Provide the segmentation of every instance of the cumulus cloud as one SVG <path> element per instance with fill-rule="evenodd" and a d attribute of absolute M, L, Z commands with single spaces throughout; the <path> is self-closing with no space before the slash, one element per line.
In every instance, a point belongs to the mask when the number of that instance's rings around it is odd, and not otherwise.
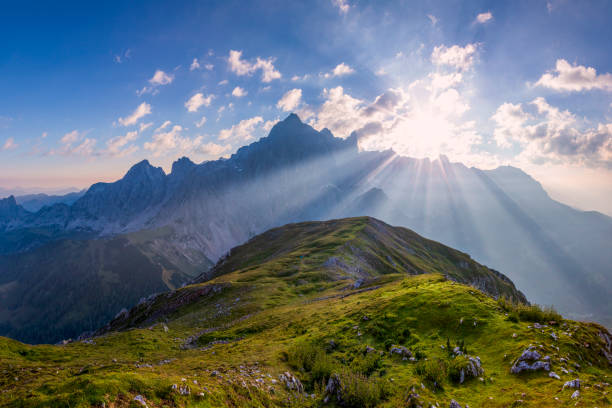
<path fill-rule="evenodd" d="M 186 107 L 189 112 L 197 112 L 201 106 L 209 107 L 212 102 L 215 96 L 211 94 L 206 97 L 201 93 L 195 93 L 189 100 L 185 102 L 184 106 Z"/>
<path fill-rule="evenodd" d="M 438 18 L 431 14 L 428 14 L 427 16 L 433 26 L 435 26 L 437 24 L 438 20 Z"/>
<path fill-rule="evenodd" d="M 470 69 L 474 63 L 476 54 L 478 49 L 478 44 L 472 43 L 462 47 L 458 45 L 453 45 L 449 47 L 442 45 L 435 47 L 431 55 L 431 60 L 434 65 L 444 65 L 451 66 L 457 69 L 464 70 Z"/>
<path fill-rule="evenodd" d="M 282 97 L 277 103 L 276 106 L 284 111 L 292 111 L 300 105 L 302 96 L 302 89 L 295 88 L 286 92 Z"/>
<path fill-rule="evenodd" d="M 481 13 L 477 15 L 475 22 L 480 24 L 484 24 L 492 20 L 493 18 L 492 12 L 488 11 L 487 12 Z"/>
<path fill-rule="evenodd" d="M 194 150 L 201 144 L 202 140 L 201 136 L 194 138 L 185 137 L 181 134 L 183 130 L 182 126 L 178 125 L 174 125 L 168 132 L 160 132 L 153 134 L 151 141 L 144 143 L 144 148 L 149 151 L 154 157 L 158 157 L 173 151 L 177 151 L 183 153 L 189 152 Z"/>
<path fill-rule="evenodd" d="M 238 86 L 236 86 L 233 90 L 232 92 L 232 96 L 239 98 L 246 96 L 248 93 L 247 91 L 242 88 Z"/>
<path fill-rule="evenodd" d="M 217 157 L 221 156 L 231 150 L 231 145 L 227 144 L 225 145 L 217 144 L 213 142 L 209 142 L 199 146 L 196 150 L 199 153 L 209 156 L 213 157 Z"/>
<path fill-rule="evenodd" d="M 139 148 L 135 145 L 128 145 L 132 142 L 137 139 L 138 135 L 138 131 L 130 131 L 124 135 L 115 137 L 106 142 L 106 149 L 105 153 L 112 156 L 117 157 L 123 157 L 135 152 Z"/>
<path fill-rule="evenodd" d="M 195 70 L 200 69 L 200 64 L 197 58 L 194 58 L 190 66 L 190 71 L 194 71 Z"/>
<path fill-rule="evenodd" d="M 228 129 L 224 129 L 220 131 L 218 139 L 224 141 L 229 141 L 244 142 L 249 140 L 254 139 L 253 134 L 257 126 L 263 123 L 263 119 L 260 115 L 252 118 L 242 120 L 237 124 Z"/>
<path fill-rule="evenodd" d="M 265 121 L 263 125 L 262 124 L 262 128 L 266 133 L 270 131 L 274 125 L 280 121 L 281 120 L 277 117 L 276 119 Z"/>
<path fill-rule="evenodd" d="M 349 94 L 340 86 L 323 91 L 324 103 L 314 111 L 311 122 L 317 129 L 328 128 L 338 137 L 347 137 L 353 134 L 358 138 L 360 148 L 367 150 L 382 150 L 391 148 L 399 154 L 414 157 L 427 157 L 434 158 L 442 154 L 471 165 L 481 164 L 485 154 L 478 150 L 482 145 L 482 138 L 476 129 L 476 123 L 464 117 L 470 106 L 466 98 L 462 95 L 463 79 L 460 74 L 442 78 L 432 74 L 415 81 L 405 88 L 394 88 L 386 90 L 371 101 L 356 98 Z M 486 160 L 490 162 L 494 159 L 487 156 Z"/>
<path fill-rule="evenodd" d="M 518 146 L 522 151 L 521 156 L 531 162 L 536 163 L 548 162 L 559 163 L 576 163 L 589 166 L 601 166 L 612 167 L 612 123 L 606 124 L 599 123 L 596 127 L 582 125 L 574 114 L 567 110 L 562 110 L 549 104 L 544 98 L 539 97 L 525 105 L 505 103 L 500 106 L 492 117 L 496 124 L 494 134 L 496 142 L 503 147 Z"/>
<path fill-rule="evenodd" d="M 612 91 L 612 74 L 606 73 L 598 75 L 595 68 L 578 65 L 573 65 L 563 59 L 556 60 L 556 68 L 544 74 L 534 85 L 552 89 L 558 91 L 577 91 L 599 89 L 599 90 Z"/>
<path fill-rule="evenodd" d="M 18 146 L 13 137 L 9 137 L 5 142 L 3 146 L 2 150 L 6 151 L 16 149 Z"/>
<path fill-rule="evenodd" d="M 122 126 L 130 126 L 134 125 L 142 118 L 147 115 L 151 113 L 151 105 L 145 102 L 143 102 L 138 106 L 132 114 L 124 118 L 119 118 L 118 121 Z"/>
<path fill-rule="evenodd" d="M 214 67 L 214 65 L 210 63 L 208 63 L 204 65 L 204 68 L 209 71 L 212 71 Z"/>
<path fill-rule="evenodd" d="M 149 122 L 147 123 L 142 123 L 139 125 L 139 129 L 141 133 L 142 132 L 147 129 L 153 125 L 153 122 Z"/>
<path fill-rule="evenodd" d="M 330 72 L 323 74 L 324 77 L 327 78 L 339 77 L 352 74 L 356 71 L 355 70 L 343 62 L 339 64 Z"/>
<path fill-rule="evenodd" d="M 350 7 L 347 0 L 331 0 L 333 5 L 333 6 L 337 7 L 340 12 L 341 13 L 345 14 L 349 11 Z"/>
<path fill-rule="evenodd" d="M 251 62 L 242 58 L 242 51 L 230 50 L 228 60 L 229 70 L 239 76 L 250 75 L 257 71 L 261 71 L 261 82 L 268 83 L 275 79 L 278 79 L 282 76 L 280 72 L 276 70 L 273 64 L 275 60 L 274 58 L 263 59 L 259 57 L 257 57 L 255 62 Z"/>

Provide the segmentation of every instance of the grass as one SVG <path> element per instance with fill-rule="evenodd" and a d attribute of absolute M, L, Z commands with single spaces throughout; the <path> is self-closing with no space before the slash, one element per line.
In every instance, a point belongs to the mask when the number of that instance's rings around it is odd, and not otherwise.
<path fill-rule="evenodd" d="M 535 304 L 529 304 L 515 303 L 505 297 L 500 297 L 498 300 L 498 304 L 508 315 L 508 320 L 516 323 L 520 320 L 528 322 L 536 322 L 541 323 L 558 322 L 563 320 L 562 316 L 555 310 L 553 306 L 542 306 Z"/>
<path fill-rule="evenodd" d="M 426 243 L 415 241 L 414 253 L 401 254 L 389 243 L 390 235 L 377 238 L 379 245 L 371 259 L 361 255 L 354 263 L 366 268 L 389 255 L 397 265 L 403 258 L 435 272 L 414 274 L 402 269 L 379 274 L 373 269 L 356 277 L 347 271 L 327 269 L 321 265 L 331 256 L 344 256 L 353 249 L 374 245 L 368 235 L 381 232 L 366 221 L 358 219 L 310 239 L 302 228 L 292 227 L 290 236 L 283 236 L 283 229 L 268 237 L 269 247 L 255 239 L 243 248 L 237 248 L 225 262 L 237 267 L 217 266 L 224 272 L 209 282 L 194 284 L 157 298 L 133 310 L 126 321 L 115 321 L 110 327 L 123 330 L 109 332 L 93 339 L 94 344 L 76 342 L 61 346 L 31 346 L 0 337 L 0 406 L 15 407 L 137 407 L 134 397 L 142 394 L 149 407 L 239 407 L 406 406 L 408 395 L 418 393 L 423 406 L 448 406 L 451 399 L 475 407 L 508 407 L 522 399 L 522 406 L 610 406 L 609 388 L 603 384 L 612 382 L 612 369 L 599 350 L 604 346 L 599 333 L 606 329 L 598 325 L 565 320 L 544 309 L 496 299 L 472 287 L 448 280 L 438 271 L 445 263 L 450 270 L 455 261 L 444 260 L 440 252 L 412 259 Z M 535 345 L 541 354 L 550 356 L 553 370 L 562 377 L 562 382 L 539 373 L 517 376 L 510 373 L 512 363 L 528 345 Z M 447 345 L 458 346 L 481 359 L 484 369 L 483 380 L 471 380 L 459 385 L 455 376 L 466 360 L 449 355 Z M 289 370 L 304 384 L 305 394 L 294 393 L 279 382 L 279 375 Z M 584 383 L 579 401 L 571 400 L 571 391 L 562 389 L 563 382 L 577 377 Z M 390 345 L 405 346 L 416 358 L 416 362 L 389 354 Z M 325 387 L 331 377 L 339 379 L 341 400 L 325 394 Z M 190 395 L 182 395 L 176 390 L 189 386 Z M 359 278 L 365 283 L 357 289 L 352 284 Z M 256 256 L 259 249 L 266 249 L 266 257 Z M 533 321 L 543 322 L 541 329 L 533 328 Z M 517 321 L 508 320 L 514 312 L 518 317 Z M 541 311 L 530 314 L 523 311 L 532 309 Z M 294 243 L 282 245 L 276 239 Z M 561 369 L 574 370 L 566 375 Z"/>

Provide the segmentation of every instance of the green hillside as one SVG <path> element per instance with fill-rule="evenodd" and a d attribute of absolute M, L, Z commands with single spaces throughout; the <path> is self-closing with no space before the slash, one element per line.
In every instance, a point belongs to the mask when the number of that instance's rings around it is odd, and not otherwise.
<path fill-rule="evenodd" d="M 93 338 L 60 346 L 30 346 L 8 339 L 0 339 L 0 405 L 12 407 L 83 406 L 128 407 L 274 407 L 278 406 L 333 407 L 385 406 L 390 407 L 449 407 L 454 399 L 461 407 L 556 406 L 610 407 L 609 383 L 612 379 L 612 338 L 603 326 L 566 320 L 553 311 L 526 304 L 524 297 L 506 277 L 471 260 L 468 255 L 423 238 L 406 229 L 391 227 L 377 220 L 365 217 L 332 221 L 292 224 L 269 231 L 234 249 L 196 284 L 151 298 L 113 320 Z M 511 373 L 512 365 L 544 368 L 533 372 Z M 579 378 L 580 388 L 564 387 L 565 382 Z"/>
<path fill-rule="evenodd" d="M 165 292 L 179 287 L 190 280 L 200 272 L 192 264 L 198 264 L 207 269 L 212 264 L 199 253 L 180 251 L 171 244 L 172 231 L 168 228 L 154 230 L 147 230 L 100 239 L 80 239 L 72 237 L 48 243 L 26 253 L 0 255 L 0 332 L 10 337 L 29 343 L 59 342 L 63 339 L 76 338 L 83 332 L 95 330 L 109 321 L 123 308 L 128 308 L 138 303 L 140 299 L 154 293 Z"/>

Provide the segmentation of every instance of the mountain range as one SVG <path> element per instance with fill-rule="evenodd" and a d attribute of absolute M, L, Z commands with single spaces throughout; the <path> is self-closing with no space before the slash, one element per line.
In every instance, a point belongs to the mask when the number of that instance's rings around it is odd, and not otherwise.
<path fill-rule="evenodd" d="M 579 211 L 551 199 L 539 183 L 519 169 L 511 167 L 482 170 L 451 162 L 443 156 L 435 160 L 402 157 L 391 151 L 360 151 L 357 134 L 346 139 L 336 138 L 326 129 L 317 131 L 292 114 L 274 126 L 268 136 L 238 150 L 229 158 L 195 164 L 186 157 L 175 162 L 169 174 L 145 160 L 133 166 L 122 179 L 112 183 L 96 183 L 72 203 L 59 201 L 33 212 L 18 204 L 13 196 L 0 200 L 0 333 L 28 342 L 52 342 L 98 328 L 124 307 L 128 308 L 152 293 L 177 288 L 195 278 L 206 279 L 214 276 L 213 265 L 233 247 L 266 230 L 288 223 L 366 215 L 409 228 L 420 234 L 470 254 L 476 260 L 506 274 L 531 301 L 555 306 L 567 316 L 612 324 L 612 278 L 612 218 L 599 213 Z"/>

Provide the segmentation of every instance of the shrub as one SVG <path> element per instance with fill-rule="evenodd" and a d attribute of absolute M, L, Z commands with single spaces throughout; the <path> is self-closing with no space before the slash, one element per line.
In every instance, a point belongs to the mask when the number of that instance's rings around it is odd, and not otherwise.
<path fill-rule="evenodd" d="M 377 370 L 380 367 L 381 359 L 380 355 L 377 353 L 369 353 L 364 356 L 359 355 L 354 358 L 351 364 L 351 369 L 356 372 L 369 376 L 373 372 Z"/>
<path fill-rule="evenodd" d="M 442 384 L 444 380 L 447 376 L 447 365 L 445 361 L 438 359 L 433 359 L 431 360 L 422 360 L 418 362 L 415 369 L 417 374 L 422 378 L 424 382 L 428 383 L 434 390 L 438 388 L 443 389 Z"/>
<path fill-rule="evenodd" d="M 322 352 L 316 354 L 315 359 L 312 365 L 312 369 L 311 373 L 313 382 L 317 383 L 318 382 L 324 381 L 329 378 L 331 374 L 334 370 L 335 365 L 332 357 Z"/>
<path fill-rule="evenodd" d="M 296 343 L 289 348 L 286 354 L 287 363 L 293 368 L 303 372 L 308 372 L 312 370 L 314 362 L 317 356 L 321 351 L 315 345 L 308 343 Z"/>
<path fill-rule="evenodd" d="M 332 357 L 325 353 L 323 348 L 310 343 L 298 343 L 290 347 L 284 356 L 287 362 L 291 367 L 302 372 L 306 372 L 311 373 L 313 383 L 326 380 L 330 376 L 334 369 L 335 365 Z"/>
<path fill-rule="evenodd" d="M 340 388 L 339 392 L 340 400 L 339 405 L 348 408 L 374 407 L 391 395 L 391 388 L 389 382 L 383 379 L 371 379 L 362 374 L 345 371 L 339 375 L 340 381 Z"/>
<path fill-rule="evenodd" d="M 501 309 L 508 314 L 508 321 L 517 322 L 520 320 L 531 322 L 561 321 L 562 317 L 552 306 L 548 307 L 543 307 L 536 304 L 531 305 L 523 304 L 516 304 L 504 297 L 500 297 L 497 302 Z"/>
<path fill-rule="evenodd" d="M 518 310 L 518 314 L 521 320 L 532 322 L 547 322 L 552 320 L 556 321 L 560 321 L 562 317 L 552 306 L 543 308 L 536 304 L 532 305 L 520 305 Z"/>

